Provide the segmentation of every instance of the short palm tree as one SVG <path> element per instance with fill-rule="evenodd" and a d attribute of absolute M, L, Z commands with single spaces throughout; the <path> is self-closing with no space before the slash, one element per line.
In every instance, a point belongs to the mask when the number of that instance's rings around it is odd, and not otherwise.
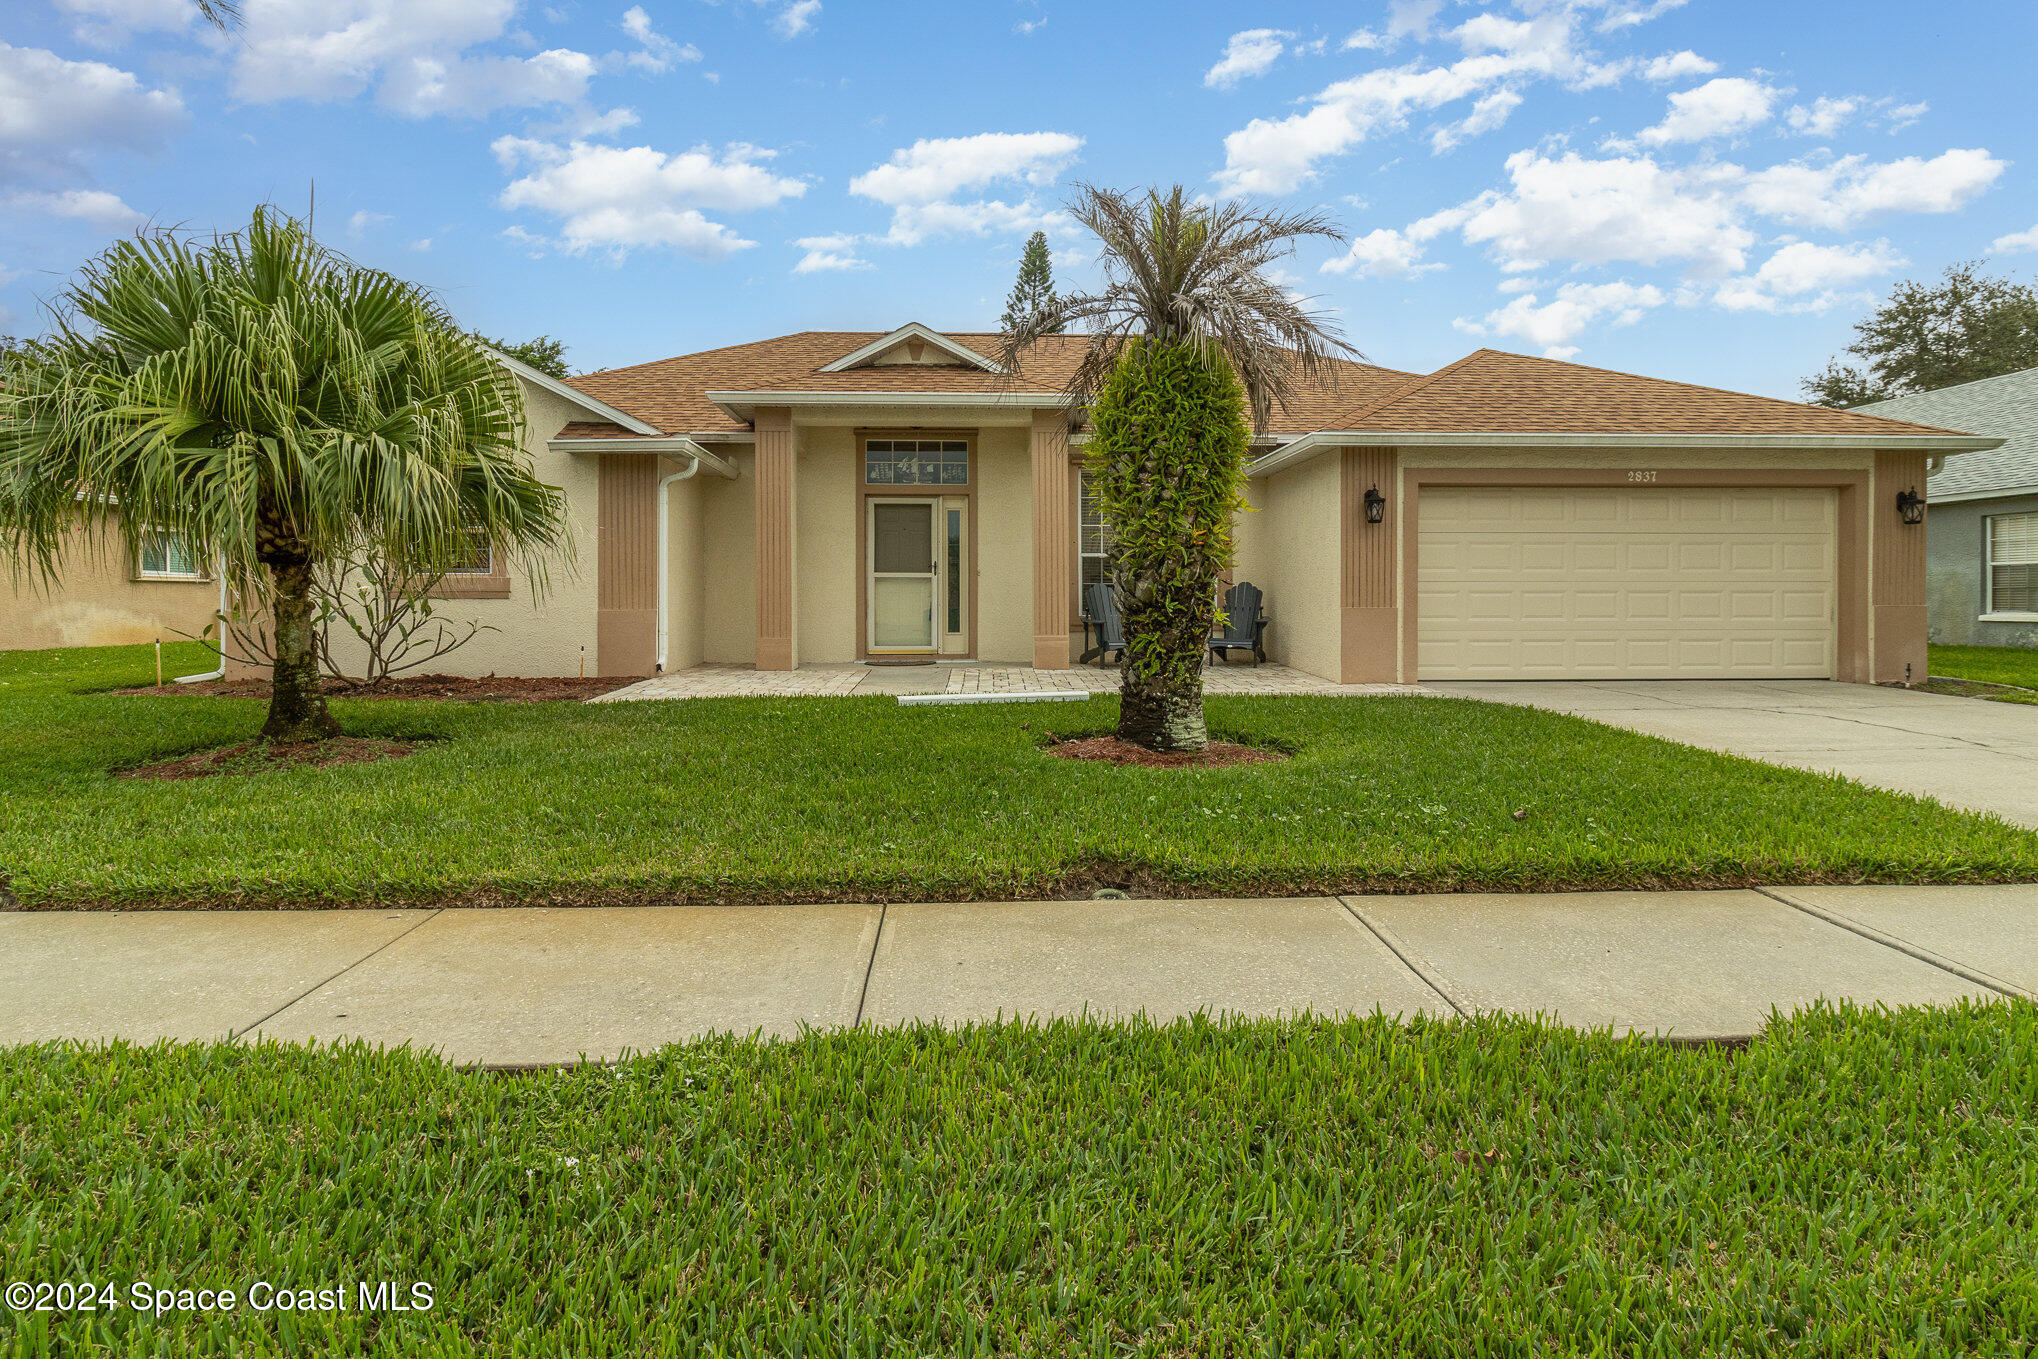
<path fill-rule="evenodd" d="M 86 265 L 55 306 L 52 334 L 10 355 L 0 376 L 0 534 L 16 567 L 52 580 L 80 518 L 102 540 L 116 536 L 132 554 L 149 534 L 171 535 L 248 587 L 271 616 L 274 688 L 262 739 L 303 742 L 336 734 L 317 675 L 313 573 L 337 554 L 365 549 L 392 571 L 443 571 L 482 535 L 544 587 L 543 557 L 567 541 L 561 494 L 536 480 L 523 447 L 525 416 L 518 381 L 417 286 L 359 267 L 314 243 L 303 224 L 262 209 L 246 230 L 197 243 L 164 231 L 117 244 Z"/>
<path fill-rule="evenodd" d="M 1336 357 L 1353 354 L 1326 318 L 1284 289 L 1274 271 L 1300 238 L 1344 239 L 1338 227 L 1319 214 L 1278 214 L 1238 202 L 1199 206 L 1179 187 L 1133 195 L 1083 186 L 1068 209 L 1100 242 L 1102 290 L 1068 297 L 1005 335 L 1002 358 L 1013 371 L 1030 344 L 1069 325 L 1088 329 L 1089 345 L 1066 387 L 1072 414 L 1089 414 L 1088 463 L 1099 506 L 1112 531 L 1111 581 L 1125 625 L 1119 737 L 1151 750 L 1206 749 L 1201 668 L 1216 615 L 1215 585 L 1233 561 L 1232 519 L 1242 506 L 1248 428 L 1263 433 L 1275 408 L 1288 402 L 1298 381 L 1334 379 Z"/>

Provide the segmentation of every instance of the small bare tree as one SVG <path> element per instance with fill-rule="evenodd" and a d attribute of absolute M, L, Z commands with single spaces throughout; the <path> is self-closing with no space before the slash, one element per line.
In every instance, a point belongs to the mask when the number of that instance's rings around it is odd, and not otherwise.
<path fill-rule="evenodd" d="M 321 672 L 349 688 L 369 688 L 455 652 L 482 633 L 498 630 L 475 619 L 453 621 L 439 615 L 434 596 L 445 572 L 404 572 L 389 567 L 371 547 L 357 547 L 335 552 L 315 574 L 313 585 L 315 654 Z M 223 647 L 229 639 L 240 657 L 259 665 L 273 664 L 275 646 L 265 619 L 237 608 L 217 620 Z M 336 658 L 333 642 L 342 627 L 361 642 L 364 656 L 356 674 Z"/>

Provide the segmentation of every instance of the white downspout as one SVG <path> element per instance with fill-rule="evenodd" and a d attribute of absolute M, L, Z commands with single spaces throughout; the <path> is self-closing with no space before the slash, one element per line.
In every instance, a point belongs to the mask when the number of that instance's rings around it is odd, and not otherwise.
<path fill-rule="evenodd" d="M 225 558 L 221 556 L 217 572 L 219 579 L 219 599 L 217 617 L 220 631 L 218 641 L 220 660 L 220 668 L 206 673 L 175 677 L 174 683 L 195 683 L 223 679 L 225 675 L 225 648 L 229 599 L 228 594 L 228 581 Z"/>
<path fill-rule="evenodd" d="M 672 483 L 691 478 L 700 470 L 701 460 L 694 456 L 685 470 L 668 475 L 658 482 L 656 500 L 656 574 L 656 640 L 655 673 L 664 673 L 667 667 L 668 653 L 669 540 L 668 489 Z"/>

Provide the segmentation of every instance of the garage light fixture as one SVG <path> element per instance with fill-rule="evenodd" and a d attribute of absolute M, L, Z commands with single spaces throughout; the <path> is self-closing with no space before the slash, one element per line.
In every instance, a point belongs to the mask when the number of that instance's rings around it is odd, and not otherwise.
<path fill-rule="evenodd" d="M 1363 498 L 1365 518 L 1367 523 L 1376 525 L 1383 522 L 1386 499 L 1375 486 L 1368 489 Z"/>
<path fill-rule="evenodd" d="M 1896 500 L 1896 506 L 1902 522 L 1907 525 L 1916 525 L 1924 522 L 1926 502 L 1914 489 L 1908 489 L 1899 493 Z"/>

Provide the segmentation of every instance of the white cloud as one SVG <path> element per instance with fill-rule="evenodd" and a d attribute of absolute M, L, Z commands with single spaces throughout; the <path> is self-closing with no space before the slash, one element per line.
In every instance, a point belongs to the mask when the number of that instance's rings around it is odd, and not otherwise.
<path fill-rule="evenodd" d="M 1389 9 L 1389 19 L 1384 40 L 1390 45 L 1404 38 L 1424 39 L 1428 36 L 1437 15 L 1442 7 L 1442 0 L 1392 0 Z"/>
<path fill-rule="evenodd" d="M 1690 50 L 1683 51 L 1654 58 L 1640 69 L 1647 80 L 1659 83 L 1712 74 L 1718 70 L 1718 64 Z"/>
<path fill-rule="evenodd" d="M 1740 196 L 1756 212 L 1791 224 L 1843 229 L 1871 216 L 1888 212 L 1943 213 L 1958 210 L 1994 183 L 2009 164 L 1980 149 L 1951 149 L 1934 158 L 1908 157 L 1879 164 L 1857 154 L 1822 163 L 1797 161 L 1748 174 Z"/>
<path fill-rule="evenodd" d="M 1669 95 L 1669 112 L 1660 124 L 1642 131 L 1638 140 L 1651 145 L 1701 141 L 1739 135 L 1769 120 L 1781 91 L 1758 81 L 1740 77 L 1720 77 L 1693 89 Z"/>
<path fill-rule="evenodd" d="M 1585 0 L 1587 4 L 1602 3 L 1606 11 L 1598 26 L 1601 32 L 1610 32 L 1643 24 L 1683 6 L 1687 0 L 1655 0 L 1651 3 L 1625 3 L 1621 0 Z"/>
<path fill-rule="evenodd" d="M 639 49 L 629 54 L 626 60 L 630 66 L 655 74 L 664 73 L 677 63 L 699 63 L 703 58 L 701 51 L 691 43 L 680 43 L 657 31 L 642 5 L 626 10 L 619 26 L 639 44 Z"/>
<path fill-rule="evenodd" d="M 84 176 L 86 157 L 104 151 L 154 152 L 162 148 L 185 121 L 185 106 L 174 91 L 145 88 L 134 74 L 100 62 L 66 60 L 45 49 L 13 47 L 0 42 L 0 179 L 15 183 L 50 179 L 76 181 Z"/>
<path fill-rule="evenodd" d="M 985 133 L 967 137 L 921 140 L 894 152 L 889 161 L 850 180 L 850 192 L 890 205 L 928 203 L 951 197 L 960 190 L 1002 180 L 1020 180 L 1035 186 L 1049 185 L 1080 151 L 1084 139 L 1065 133 L 1039 132 L 1031 133 Z"/>
<path fill-rule="evenodd" d="M 1067 233 L 1075 224 L 1066 214 L 1028 199 L 1015 203 L 993 200 L 901 205 L 894 209 L 891 226 L 884 238 L 885 243 L 911 247 L 928 239 L 947 236 L 1026 235 L 1041 229 L 1053 234 Z"/>
<path fill-rule="evenodd" d="M 1513 90 L 1500 89 L 1477 100 L 1468 116 L 1456 123 L 1438 129 L 1432 133 L 1432 149 L 1439 153 L 1448 151 L 1465 141 L 1499 128 L 1523 101 L 1523 96 Z"/>
<path fill-rule="evenodd" d="M 1732 310 L 1820 310 L 1840 300 L 1834 289 L 1887 273 L 1909 262 L 1886 242 L 1829 246 L 1799 241 L 1782 246 L 1751 275 L 1725 281 L 1714 296 L 1719 305 Z"/>
<path fill-rule="evenodd" d="M 800 274 L 817 272 L 861 270 L 872 267 L 869 261 L 856 253 L 860 238 L 852 234 L 833 235 L 801 238 L 794 242 L 805 254 L 793 267 L 792 273 Z"/>
<path fill-rule="evenodd" d="M 1914 123 L 1930 110 L 1929 102 L 1921 102 L 1899 105 L 1889 108 L 1887 113 L 1888 129 L 1892 133 L 1900 131 Z"/>
<path fill-rule="evenodd" d="M 1867 101 L 1857 96 L 1838 98 L 1819 96 L 1810 107 L 1795 105 L 1785 112 L 1785 122 L 1793 132 L 1814 137 L 1830 138 L 1861 112 Z"/>
<path fill-rule="evenodd" d="M 55 191 L 26 190 L 10 194 L 6 201 L 9 210 L 78 220 L 108 231 L 131 229 L 144 223 L 144 215 L 110 192 L 96 189 L 72 189 Z"/>
<path fill-rule="evenodd" d="M 1474 333 L 1517 337 L 1544 349 L 1547 357 L 1569 358 L 1579 351 L 1567 343 L 1601 320 L 1615 327 L 1632 324 L 1667 300 L 1663 292 L 1653 285 L 1636 285 L 1623 280 L 1604 284 L 1565 283 L 1546 304 L 1534 292 L 1519 296 L 1477 322 L 1459 322 L 1459 328 Z"/>
<path fill-rule="evenodd" d="M 122 45 L 131 34 L 162 31 L 175 32 L 187 30 L 198 16 L 196 6 L 189 0 L 56 0 L 58 8 L 73 16 L 73 31 L 84 41 L 107 47 Z"/>
<path fill-rule="evenodd" d="M 1324 262 L 1321 271 L 1341 274 L 1352 273 L 1375 277 L 1410 277 L 1444 267 L 1438 264 L 1423 263 L 1424 245 L 1403 232 L 1382 228 L 1353 239 L 1346 255 Z"/>
<path fill-rule="evenodd" d="M 505 208 L 528 208 L 561 219 L 560 247 L 574 254 L 601 248 L 620 255 L 636 247 L 663 246 L 700 259 L 719 259 L 756 244 L 704 215 L 704 211 L 753 211 L 805 193 L 804 182 L 775 174 L 763 164 L 774 153 L 744 144 L 731 144 L 718 153 L 705 146 L 670 155 L 647 146 L 620 148 L 579 142 L 563 145 L 505 136 L 492 145 L 504 168 L 527 167 L 527 172 L 505 188 L 497 201 Z"/>
<path fill-rule="evenodd" d="M 1043 16 L 1037 19 L 1021 20 L 1015 23 L 1013 27 L 1013 33 L 1029 37 L 1047 24 L 1048 20 L 1047 16 Z"/>
<path fill-rule="evenodd" d="M 382 105 L 410 117 L 437 114 L 478 116 L 497 108 L 574 102 L 582 98 L 598 64 L 590 55 L 562 47 L 524 56 L 476 52 L 478 47 L 510 36 L 517 0 L 247 0 L 242 29 L 221 43 L 233 62 L 233 90 L 238 97 L 259 103 L 298 97 L 316 102 L 351 98 L 373 88 Z"/>
<path fill-rule="evenodd" d="M 391 215 L 363 209 L 354 212 L 348 220 L 347 235 L 352 239 L 359 240 L 370 230 L 393 219 Z"/>
<path fill-rule="evenodd" d="M 2024 253 L 2038 251 L 2038 225 L 2034 225 L 2031 229 L 2004 235 L 1997 238 L 1989 245 L 1990 253 Z"/>
<path fill-rule="evenodd" d="M 797 0 L 786 6 L 774 19 L 774 26 L 781 36 L 790 39 L 803 35 L 811 30 L 822 9 L 821 0 Z"/>
<path fill-rule="evenodd" d="M 1257 118 L 1225 138 L 1226 165 L 1215 177 L 1222 192 L 1234 194 L 1287 194 L 1314 180 L 1323 161 L 1348 152 L 1375 135 L 1402 129 L 1411 116 L 1467 100 L 1482 101 L 1504 89 L 1517 95 L 1522 84 L 1555 79 L 1580 88 L 1602 83 L 1616 74 L 1577 45 L 1575 9 L 1556 6 L 1522 21 L 1495 14 L 1479 14 L 1448 32 L 1465 54 L 1447 66 L 1414 62 L 1374 69 L 1330 85 L 1311 97 L 1305 110 L 1278 118 Z M 1425 32 L 1438 7 L 1433 5 L 1401 17 L 1412 23 L 1421 16 Z M 1488 117 L 1513 105 L 1500 100 L 1489 105 Z"/>
<path fill-rule="evenodd" d="M 1600 264 L 1621 260 L 1646 264 L 1683 263 L 1702 274 L 1719 275 L 1739 271 L 1757 236 L 1741 220 L 1731 199 L 1711 184 L 1708 172 L 1668 170 L 1647 156 L 1588 159 L 1570 151 L 1555 159 L 1527 149 L 1508 157 L 1509 188 L 1484 195 L 1469 204 L 1463 231 L 1466 241 L 1492 246 L 1505 267 L 1526 271 L 1553 259 Z"/>
<path fill-rule="evenodd" d="M 1235 32 L 1229 39 L 1223 55 L 1204 75 L 1204 85 L 1217 88 L 1232 88 L 1242 79 L 1259 76 L 1271 68 L 1286 49 L 1286 41 L 1296 36 L 1291 32 L 1268 27 Z"/>

